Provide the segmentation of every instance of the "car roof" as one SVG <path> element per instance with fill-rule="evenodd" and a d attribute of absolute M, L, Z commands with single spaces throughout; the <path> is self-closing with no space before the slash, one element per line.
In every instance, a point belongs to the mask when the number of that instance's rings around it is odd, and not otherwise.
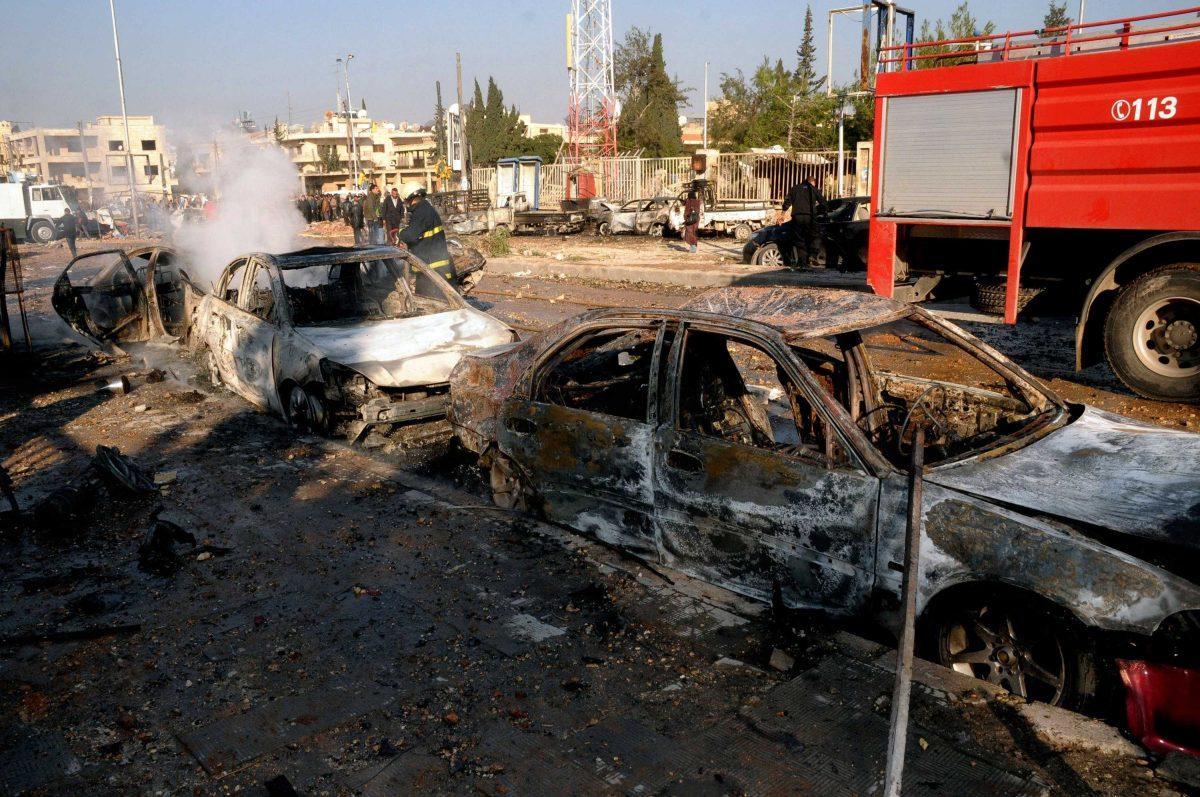
<path fill-rule="evenodd" d="M 777 330 L 788 340 L 816 338 L 875 326 L 909 316 L 915 311 L 910 305 L 868 293 L 824 288 L 747 286 L 719 288 L 705 292 L 683 305 L 682 309 L 728 316 L 762 324 Z"/>

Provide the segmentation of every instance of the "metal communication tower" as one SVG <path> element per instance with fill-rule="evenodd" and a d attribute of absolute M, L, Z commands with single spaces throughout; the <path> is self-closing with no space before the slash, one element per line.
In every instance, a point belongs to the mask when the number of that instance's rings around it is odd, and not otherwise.
<path fill-rule="evenodd" d="M 612 20 L 610 0 L 572 0 L 572 12 L 568 18 L 567 43 L 567 65 L 570 82 L 570 95 L 568 115 L 568 154 L 577 163 L 588 157 L 617 155 L 616 129 L 617 113 L 614 83 Z"/>

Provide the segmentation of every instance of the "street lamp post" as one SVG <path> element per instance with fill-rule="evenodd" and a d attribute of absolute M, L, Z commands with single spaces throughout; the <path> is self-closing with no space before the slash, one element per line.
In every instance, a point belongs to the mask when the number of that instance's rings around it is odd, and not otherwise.
<path fill-rule="evenodd" d="M 137 204 L 130 133 L 126 105 L 122 63 L 120 54 L 117 24 L 114 0 L 109 0 L 114 40 L 114 46 L 118 78 L 120 101 L 124 130 L 127 171 L 130 193 L 130 204 L 135 235 L 140 235 L 140 224 Z"/>

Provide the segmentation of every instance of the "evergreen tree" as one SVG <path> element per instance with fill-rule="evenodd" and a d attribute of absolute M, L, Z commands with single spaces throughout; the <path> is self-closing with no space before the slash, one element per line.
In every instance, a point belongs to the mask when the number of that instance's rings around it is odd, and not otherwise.
<path fill-rule="evenodd" d="M 809 94 L 818 89 L 824 82 L 824 76 L 818 76 L 816 69 L 816 50 L 813 17 L 811 6 L 807 6 L 801 43 L 797 49 L 797 65 L 795 76 L 803 94 Z"/>
<path fill-rule="evenodd" d="M 473 100 L 467 111 L 465 127 L 472 154 L 472 162 L 478 165 L 492 164 L 501 157 L 522 154 L 525 146 L 524 142 L 525 124 L 519 120 L 519 112 L 515 105 L 506 109 L 502 92 L 493 79 L 489 78 L 486 100 L 476 80 Z"/>
<path fill-rule="evenodd" d="M 618 124 L 618 145 L 623 149 L 641 149 L 647 157 L 668 157 L 678 155 L 682 149 L 681 132 L 678 119 L 678 106 L 680 90 L 677 83 L 668 76 L 664 60 L 661 34 L 655 34 L 650 51 L 649 65 L 641 85 L 632 85 L 629 89 L 630 95 L 622 110 Z"/>
<path fill-rule="evenodd" d="M 1060 3 L 1050 0 L 1048 9 L 1043 22 L 1043 29 L 1059 28 L 1070 24 L 1071 20 L 1066 11 L 1067 5 L 1066 0 Z"/>
<path fill-rule="evenodd" d="M 961 39 L 992 34 L 995 30 L 995 24 L 989 21 L 980 26 L 978 20 L 971 14 L 968 1 L 964 0 L 952 13 L 948 22 L 939 19 L 931 26 L 929 20 L 923 21 L 918 38 L 918 42 L 928 42 L 949 39 Z M 975 47 L 969 43 L 965 44 L 921 48 L 918 52 L 923 55 L 969 51 L 974 53 Z M 915 61 L 916 68 L 929 68 L 962 63 L 962 58 L 929 58 Z"/>

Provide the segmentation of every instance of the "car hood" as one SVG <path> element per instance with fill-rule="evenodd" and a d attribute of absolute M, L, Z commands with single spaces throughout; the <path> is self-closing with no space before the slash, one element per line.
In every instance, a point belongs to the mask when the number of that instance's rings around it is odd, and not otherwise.
<path fill-rule="evenodd" d="M 1078 419 L 1019 450 L 986 459 L 974 459 L 934 469 L 927 476 L 927 480 L 992 501 L 1143 538 L 1200 549 L 1200 435 L 1164 429 L 1086 406 Z"/>
<path fill-rule="evenodd" d="M 471 308 L 462 308 L 457 310 L 416 317 L 332 327 L 298 327 L 295 331 L 317 348 L 319 356 L 357 371 L 379 386 L 396 388 L 445 383 L 463 353 L 510 342 L 513 338 L 509 327 L 498 320 Z"/>

